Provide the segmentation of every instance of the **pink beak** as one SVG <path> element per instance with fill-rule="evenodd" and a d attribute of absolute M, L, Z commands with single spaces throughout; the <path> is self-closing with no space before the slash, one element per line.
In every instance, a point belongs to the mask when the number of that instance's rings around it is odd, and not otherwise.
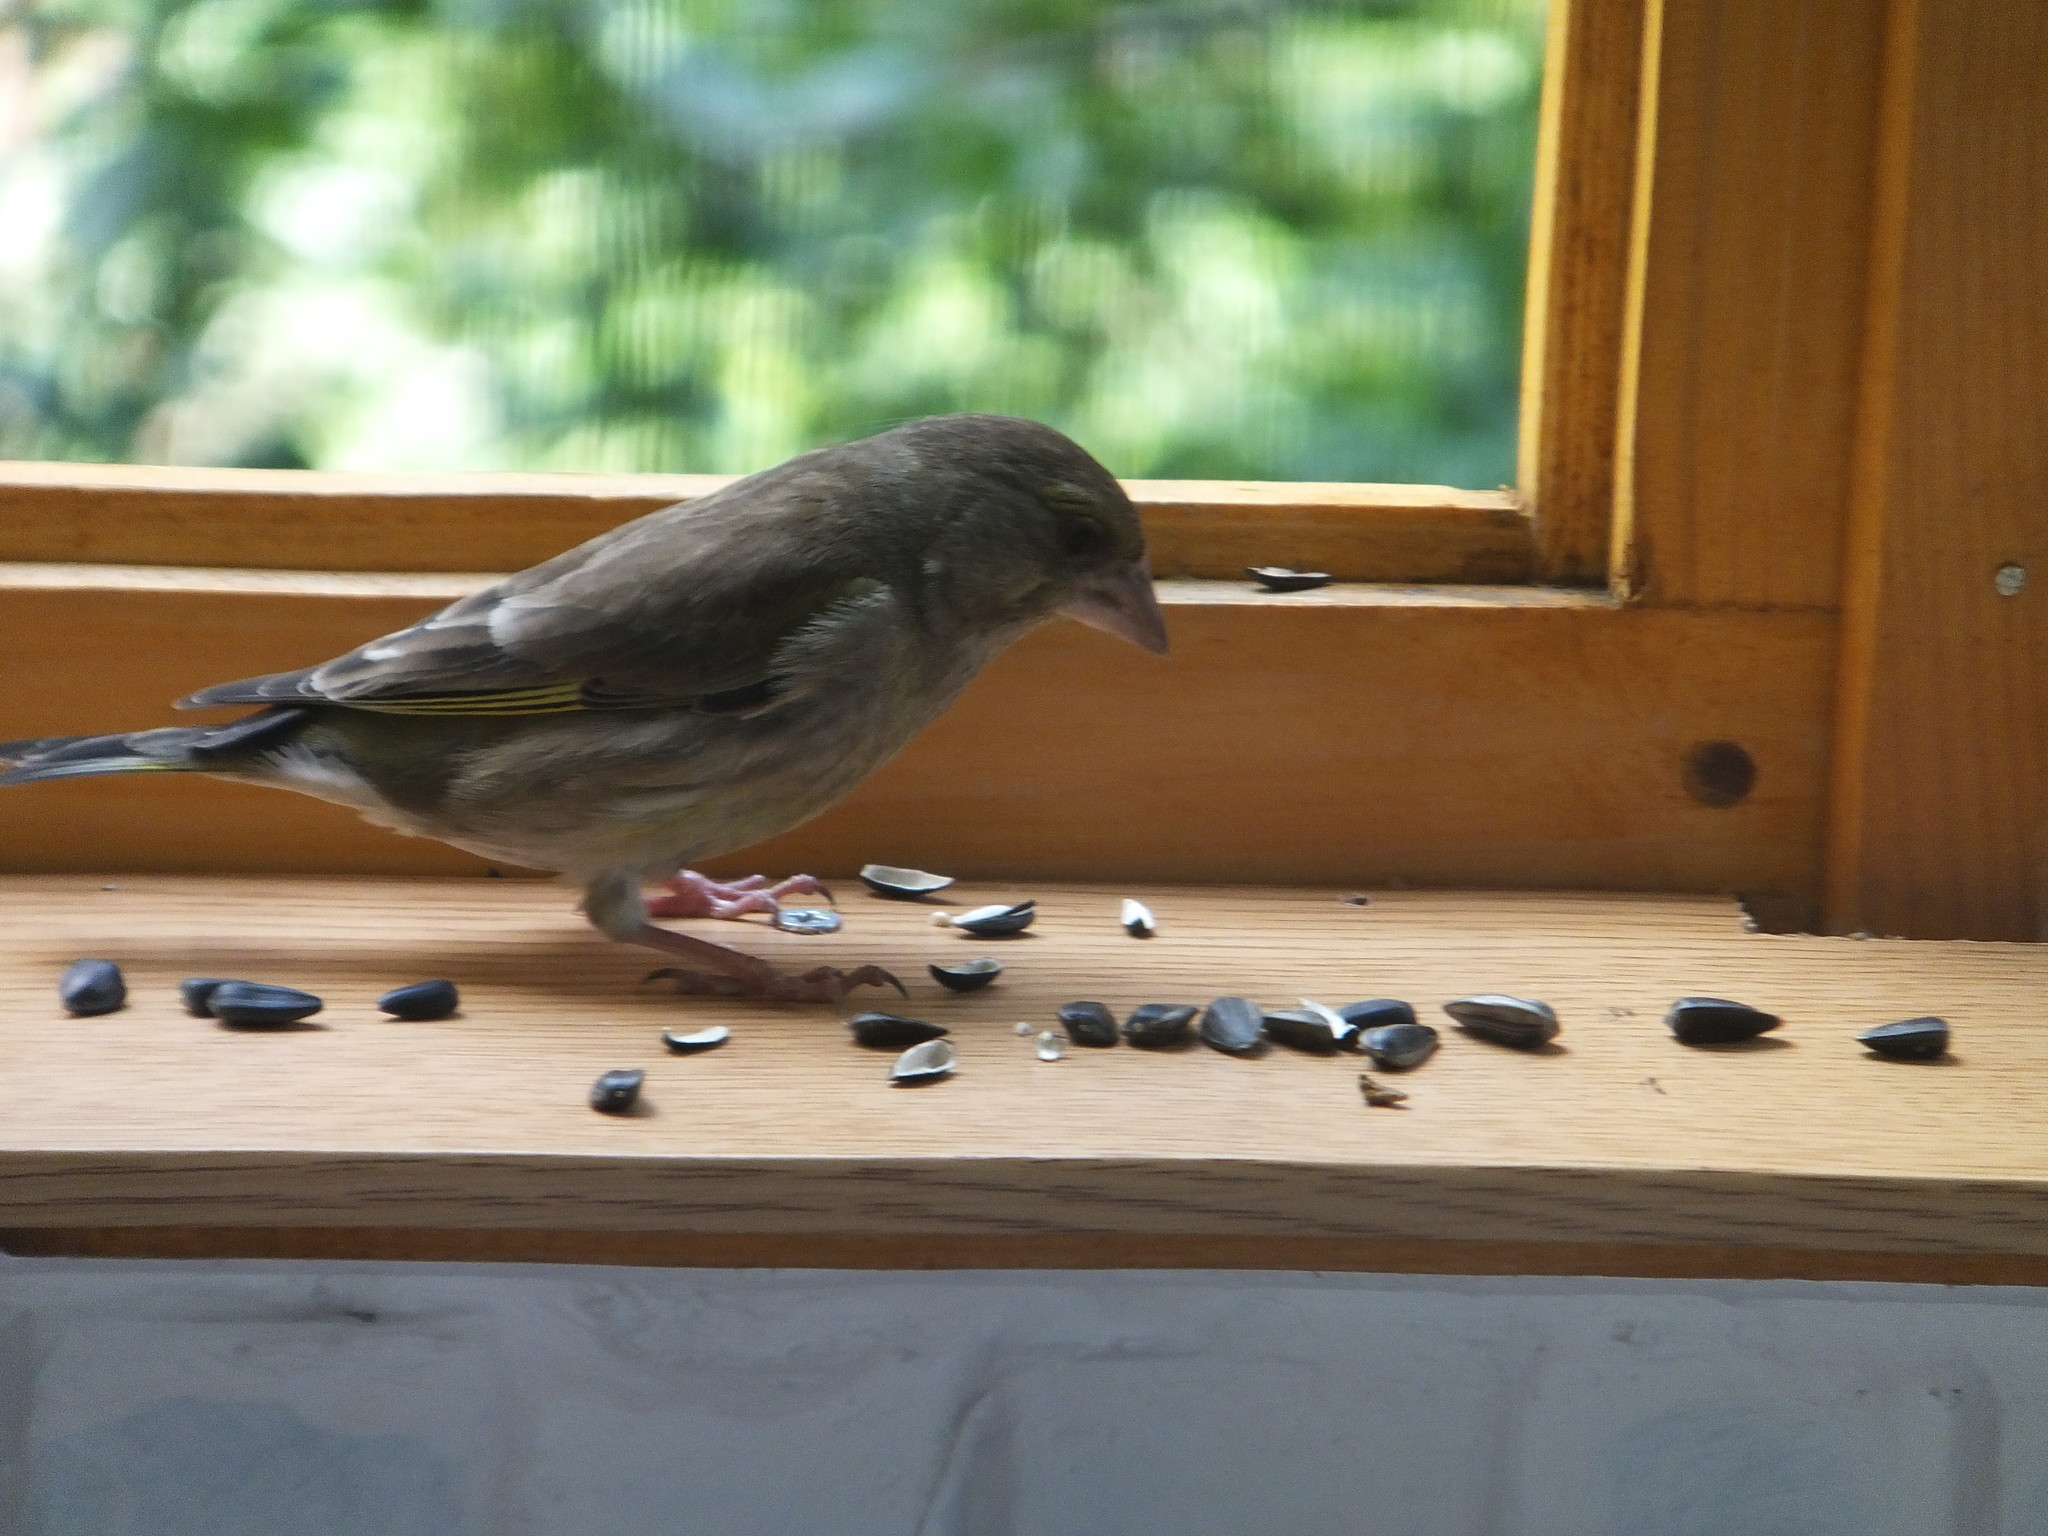
<path fill-rule="evenodd" d="M 1164 618 L 1155 596 L 1152 579 L 1146 563 L 1142 558 L 1106 569 L 1086 580 L 1058 612 L 1162 656 L 1168 653 L 1169 645 Z"/>

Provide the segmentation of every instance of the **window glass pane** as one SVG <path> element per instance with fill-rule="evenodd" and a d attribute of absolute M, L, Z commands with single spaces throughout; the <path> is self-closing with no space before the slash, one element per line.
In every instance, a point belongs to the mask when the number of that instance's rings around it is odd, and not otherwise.
<path fill-rule="evenodd" d="M 929 411 L 977 409 L 1031 414 L 1066 428 L 1123 475 L 1499 483 L 1510 478 L 1543 0 L 1109 4 L 1035 0 L 80 0 L 14 9 L 0 46 L 0 456 L 348 467 L 745 470 Z"/>

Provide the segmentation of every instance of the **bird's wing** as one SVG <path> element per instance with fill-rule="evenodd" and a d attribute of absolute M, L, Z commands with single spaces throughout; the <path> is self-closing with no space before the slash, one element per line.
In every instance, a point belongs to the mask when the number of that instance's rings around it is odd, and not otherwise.
<path fill-rule="evenodd" d="M 650 515 L 465 598 L 425 620 L 316 667 L 209 687 L 180 702 L 187 708 L 318 700 L 384 714 L 522 715 L 590 710 L 689 706 L 713 712 L 749 711 L 769 705 L 779 691 L 790 640 L 887 594 L 888 584 L 829 506 L 806 519 L 803 495 L 736 497 L 744 482 L 715 497 Z"/>

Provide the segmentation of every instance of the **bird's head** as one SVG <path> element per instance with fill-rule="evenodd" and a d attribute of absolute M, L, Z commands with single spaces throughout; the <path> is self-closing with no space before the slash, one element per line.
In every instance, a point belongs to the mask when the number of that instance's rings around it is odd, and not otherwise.
<path fill-rule="evenodd" d="M 1116 479 L 1076 443 L 1048 426 L 1021 418 L 966 414 L 935 417 L 899 428 L 928 475 L 937 463 L 947 466 L 948 491 L 925 560 L 926 573 L 957 607 L 1003 627 L 1025 626 L 1061 613 L 1162 655 L 1169 641 L 1146 561 L 1145 534 L 1137 512 Z"/>

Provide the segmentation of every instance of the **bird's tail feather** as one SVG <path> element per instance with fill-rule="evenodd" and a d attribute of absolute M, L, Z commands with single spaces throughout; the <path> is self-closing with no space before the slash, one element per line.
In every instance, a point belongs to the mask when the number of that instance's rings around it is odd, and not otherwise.
<path fill-rule="evenodd" d="M 272 745 L 308 718 L 305 710 L 278 707 L 223 725 L 86 736 L 36 738 L 0 743 L 0 762 L 12 765 L 0 774 L 0 787 L 81 777 L 142 772 L 233 772 L 241 762 Z"/>

